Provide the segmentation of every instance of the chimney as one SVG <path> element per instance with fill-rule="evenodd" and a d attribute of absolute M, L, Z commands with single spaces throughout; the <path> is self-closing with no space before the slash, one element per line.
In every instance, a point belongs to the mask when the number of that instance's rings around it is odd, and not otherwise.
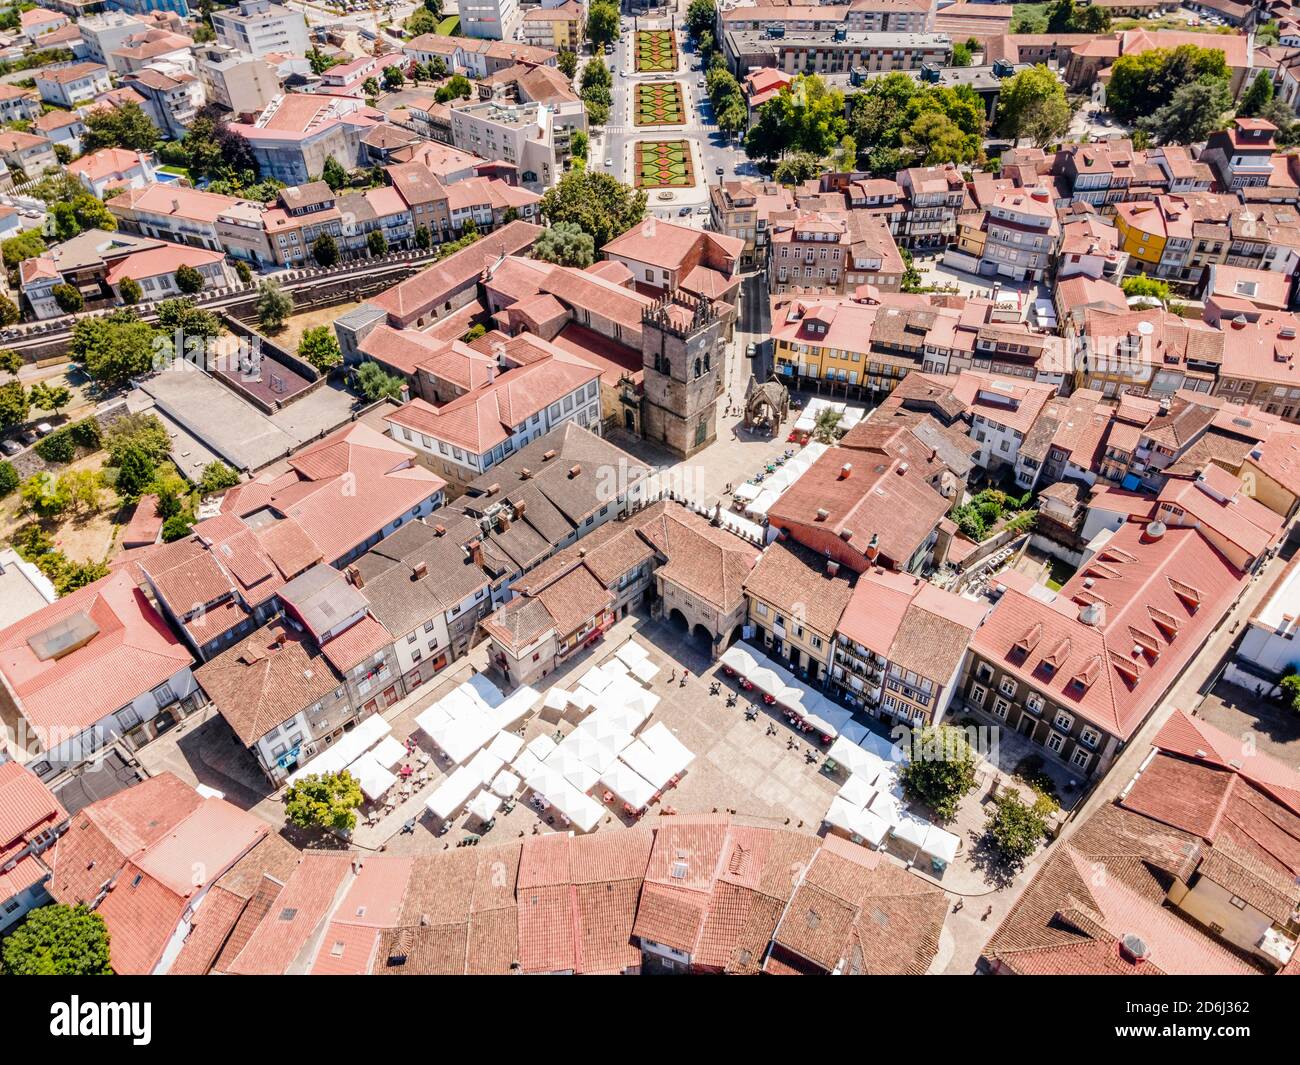
<path fill-rule="evenodd" d="M 829 512 L 824 508 L 819 508 L 816 512 L 816 521 L 825 521 L 829 516 Z"/>
<path fill-rule="evenodd" d="M 896 471 L 898 475 L 902 476 L 907 472 L 909 468 L 909 464 L 906 462 L 902 462 L 898 466 Z"/>
<path fill-rule="evenodd" d="M 420 580 L 427 576 L 428 572 L 427 563 L 421 562 L 414 566 L 412 575 L 414 580 Z"/>
<path fill-rule="evenodd" d="M 839 480 L 847 479 L 851 475 L 852 469 L 852 464 L 847 462 L 842 465 L 838 475 Z"/>
<path fill-rule="evenodd" d="M 568 475 L 570 479 L 578 477 L 582 473 L 582 468 L 580 464 L 575 464 L 568 470 Z"/>
<path fill-rule="evenodd" d="M 446 532 L 445 526 L 439 523 L 440 524 L 435 524 L 434 529 L 435 536 L 442 537 Z"/>
<path fill-rule="evenodd" d="M 529 468 L 525 467 L 520 470 L 520 476 L 521 480 L 526 480 L 532 478 L 532 472 Z"/>
<path fill-rule="evenodd" d="M 515 505 L 514 511 L 516 521 L 525 513 L 526 507 L 526 500 L 520 499 Z"/>
<path fill-rule="evenodd" d="M 503 533 L 509 529 L 511 524 L 511 520 L 509 515 L 503 511 L 499 516 L 498 523 L 498 531 Z"/>
<path fill-rule="evenodd" d="M 496 494 L 500 491 L 500 487 L 499 483 L 493 483 L 488 486 L 485 493 L 488 496 L 492 496 Z"/>
<path fill-rule="evenodd" d="M 276 634 L 273 644 L 274 647 L 279 648 L 283 647 L 287 641 L 287 632 L 283 630 L 279 630 Z"/>
<path fill-rule="evenodd" d="M 551 460 L 556 456 L 556 452 L 553 448 L 545 452 L 542 457 L 543 463 Z"/>
<path fill-rule="evenodd" d="M 827 575 L 833 577 L 837 575 L 839 571 L 839 563 L 836 561 L 828 559 L 826 565 L 826 571 Z"/>
<path fill-rule="evenodd" d="M 478 539 L 473 539 L 467 546 L 471 559 L 475 566 L 481 567 L 483 563 L 481 541 Z"/>
<path fill-rule="evenodd" d="M 345 571 L 345 575 L 348 581 L 358 588 L 364 587 L 364 579 L 359 570 L 355 565 L 350 565 Z"/>
<path fill-rule="evenodd" d="M 873 533 L 866 549 L 864 553 L 866 558 L 870 562 L 874 562 L 878 555 L 878 535 Z"/>

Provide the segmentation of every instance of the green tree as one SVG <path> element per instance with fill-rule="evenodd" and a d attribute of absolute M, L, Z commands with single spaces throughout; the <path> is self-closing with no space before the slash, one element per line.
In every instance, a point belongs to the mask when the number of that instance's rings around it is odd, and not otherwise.
<path fill-rule="evenodd" d="M 137 303 L 143 298 L 143 290 L 139 283 L 130 277 L 125 277 L 118 283 L 118 292 L 123 304 L 132 305 Z"/>
<path fill-rule="evenodd" d="M 1047 101 L 1057 101 L 1065 107 L 1067 129 L 1069 108 L 1065 95 L 1064 87 L 1053 72 L 1045 65 L 1039 64 L 1020 71 L 1011 77 L 1003 81 L 998 103 L 997 124 L 1003 135 L 1015 139 L 1029 135 L 1025 129 L 1035 108 Z"/>
<path fill-rule="evenodd" d="M 204 467 L 199 484 L 200 492 L 205 495 L 211 495 L 233 487 L 240 483 L 239 473 L 220 460 L 216 460 Z"/>
<path fill-rule="evenodd" d="M 773 162 L 791 151 L 805 151 L 820 158 L 833 151 L 847 131 L 843 93 L 830 87 L 816 74 L 798 77 L 760 108 L 757 121 L 750 126 L 745 143 L 747 155 Z"/>
<path fill-rule="evenodd" d="M 189 514 L 182 512 L 169 517 L 164 521 L 161 531 L 161 538 L 164 543 L 170 543 L 184 538 L 190 534 L 193 524 L 193 519 Z"/>
<path fill-rule="evenodd" d="M 21 262 L 44 254 L 47 249 L 47 245 L 38 230 L 32 229 L 0 242 L 0 254 L 7 269 L 16 270 Z"/>
<path fill-rule="evenodd" d="M 593 0 L 588 9 L 587 22 L 587 32 L 589 40 L 597 46 L 602 46 L 606 43 L 616 41 L 620 34 L 620 15 L 618 5 L 611 0 Z"/>
<path fill-rule="evenodd" d="M 372 98 L 379 96 L 381 89 L 379 80 L 373 77 L 367 77 L 363 83 L 363 91 L 367 97 Z"/>
<path fill-rule="evenodd" d="M 317 238 L 312 245 L 312 255 L 319 266 L 327 268 L 336 265 L 339 259 L 339 253 L 337 244 L 332 236 L 327 233 Z"/>
<path fill-rule="evenodd" d="M 160 136 L 159 131 L 142 107 L 133 101 L 128 101 L 118 106 L 99 108 L 89 111 L 82 119 L 87 131 L 81 135 L 82 152 L 89 153 L 105 148 L 117 147 L 139 152 L 152 151 Z"/>
<path fill-rule="evenodd" d="M 324 375 L 342 363 L 342 356 L 338 342 L 331 328 L 327 326 L 317 326 L 305 330 L 300 341 L 297 353 L 299 357 L 308 362 Z"/>
<path fill-rule="evenodd" d="M 1300 675 L 1290 671 L 1280 679 L 1279 685 L 1283 702 L 1295 713 L 1300 714 Z"/>
<path fill-rule="evenodd" d="M 19 309 L 12 299 L 6 296 L 0 296 L 0 326 L 6 326 L 14 324 L 20 320 L 21 316 Z"/>
<path fill-rule="evenodd" d="M 1043 148 L 1064 136 L 1068 131 L 1073 113 L 1064 96 L 1054 95 L 1032 101 L 1021 115 L 1020 124 L 1020 134 L 1030 138 L 1036 147 Z"/>
<path fill-rule="evenodd" d="M 101 501 L 103 482 L 99 472 L 91 469 L 67 470 L 58 478 L 58 490 L 67 498 L 69 507 L 75 512 L 92 513 L 98 510 Z"/>
<path fill-rule="evenodd" d="M 78 289 L 71 285 L 63 283 L 53 286 L 51 293 L 59 308 L 69 314 L 78 312 L 84 308 L 84 299 Z"/>
<path fill-rule="evenodd" d="M 46 518 L 54 518 L 63 514 L 69 509 L 71 501 L 67 485 L 49 471 L 32 475 L 21 483 L 20 494 L 24 511 Z"/>
<path fill-rule="evenodd" d="M 357 388 L 368 401 L 375 402 L 385 398 L 401 402 L 405 383 L 402 378 L 387 373 L 375 362 L 368 360 L 358 365 L 355 376 Z"/>
<path fill-rule="evenodd" d="M 438 19 L 424 7 L 417 7 L 407 19 L 404 25 L 408 35 L 414 37 L 434 32 L 438 24 Z"/>
<path fill-rule="evenodd" d="M 459 99 L 470 99 L 474 93 L 473 87 L 468 78 L 461 74 L 455 74 L 435 92 L 435 100 L 440 103 L 445 103 Z"/>
<path fill-rule="evenodd" d="M 32 384 L 29 394 L 32 406 L 38 409 L 56 413 L 68 404 L 71 399 L 71 390 L 67 385 L 54 382 L 42 382 Z"/>
<path fill-rule="evenodd" d="M 970 48 L 966 44 L 958 43 L 953 45 L 952 62 L 953 67 L 965 67 L 972 65 L 972 53 Z"/>
<path fill-rule="evenodd" d="M 421 225 L 416 227 L 415 240 L 417 250 L 426 251 L 432 246 L 432 235 L 431 231 L 427 225 Z"/>
<path fill-rule="evenodd" d="M 691 0 L 687 12 L 685 25 L 690 36 L 698 40 L 704 32 L 712 32 L 716 24 L 716 5 L 714 0 Z"/>
<path fill-rule="evenodd" d="M 69 346 L 69 354 L 88 376 L 102 386 L 116 386 L 153 368 L 155 330 L 148 324 L 138 320 L 131 311 L 125 309 L 112 315 L 81 320 L 74 327 Z"/>
<path fill-rule="evenodd" d="M 252 280 L 252 271 L 248 264 L 241 260 L 234 261 L 234 267 L 237 277 L 241 284 L 248 285 Z"/>
<path fill-rule="evenodd" d="M 135 499 L 148 487 L 156 471 L 156 463 L 140 446 L 132 444 L 122 448 L 117 461 L 117 476 L 114 484 L 119 495 L 127 499 Z"/>
<path fill-rule="evenodd" d="M 285 796 L 286 816 L 291 823 L 301 828 L 350 831 L 356 826 L 356 810 L 364 800 L 359 785 L 347 770 L 335 773 L 321 774 L 314 773 L 304 776 L 289 787 Z"/>
<path fill-rule="evenodd" d="M 813 436 L 818 442 L 830 444 L 835 442 L 844 433 L 839 424 L 843 417 L 843 412 L 830 408 L 826 408 L 819 412 L 815 420 L 813 431 Z"/>
<path fill-rule="evenodd" d="M 574 157 L 585 161 L 588 157 L 589 145 L 589 138 L 587 133 L 582 130 L 575 130 L 571 137 L 571 151 Z"/>
<path fill-rule="evenodd" d="M 0 349 L 0 372 L 6 373 L 12 376 L 18 376 L 24 365 L 24 361 L 21 355 L 12 349 Z"/>
<path fill-rule="evenodd" d="M 1167 282 L 1141 274 L 1136 274 L 1122 278 L 1119 286 L 1127 297 L 1153 297 L 1161 303 L 1167 305 L 1172 295 L 1170 287 Z"/>
<path fill-rule="evenodd" d="M 1152 114 L 1169 103 L 1179 88 L 1198 81 L 1229 83 L 1230 79 L 1223 51 L 1191 45 L 1183 45 L 1171 50 L 1158 48 L 1135 55 L 1120 56 L 1111 67 L 1111 76 L 1106 95 L 1108 108 L 1123 121 L 1130 122 Z"/>
<path fill-rule="evenodd" d="M 1225 116 L 1232 104 L 1231 92 L 1227 82 L 1211 79 L 1202 79 L 1177 87 L 1168 103 L 1140 121 L 1139 127 L 1164 144 L 1190 145 L 1205 140 L 1211 132 L 1221 127 Z"/>
<path fill-rule="evenodd" d="M 8 460 L 0 460 L 0 498 L 5 498 L 17 489 L 20 482 L 20 478 L 14 466 Z"/>
<path fill-rule="evenodd" d="M 584 90 L 594 87 L 603 87 L 608 89 L 612 87 L 612 75 L 602 57 L 598 55 L 592 57 L 583 69 L 580 79 L 580 88 Z"/>
<path fill-rule="evenodd" d="M 913 734 L 911 758 L 899 774 L 908 798 L 925 803 L 941 820 L 950 820 L 956 813 L 961 799 L 975 788 L 978 758 L 967 742 L 964 733 L 960 728 L 940 725 L 928 727 Z"/>
<path fill-rule="evenodd" d="M 773 174 L 774 180 L 783 185 L 798 185 L 818 175 L 823 170 L 818 156 L 805 152 L 797 152 L 787 156 L 778 163 Z"/>
<path fill-rule="evenodd" d="M 155 465 L 167 457 L 171 449 L 171 439 L 166 427 L 157 415 L 150 413 L 130 413 L 116 419 L 104 433 L 102 444 L 108 453 L 107 466 L 121 466 L 122 459 L 129 448 L 137 448 L 147 457 L 151 465 Z"/>
<path fill-rule="evenodd" d="M 591 235 L 583 230 L 576 222 L 558 222 L 543 231 L 535 242 L 532 252 L 534 258 L 561 265 L 585 269 L 595 261 L 595 243 Z"/>
<path fill-rule="evenodd" d="M 400 67 L 396 66 L 389 66 L 383 69 L 382 79 L 384 88 L 389 91 L 395 91 L 401 88 L 405 82 L 405 77 Z"/>
<path fill-rule="evenodd" d="M 0 956 L 5 974 L 20 976 L 81 976 L 112 975 L 109 950 L 109 932 L 102 916 L 81 906 L 71 907 L 61 904 L 51 904 L 33 909 L 0 945 Z"/>
<path fill-rule="evenodd" d="M 176 271 L 174 279 L 177 288 L 183 293 L 190 295 L 200 292 L 204 286 L 204 277 L 196 268 L 183 263 Z"/>
<path fill-rule="evenodd" d="M 321 178 L 333 191 L 337 191 L 347 186 L 350 179 L 347 171 L 332 155 L 328 155 L 324 163 Z"/>
<path fill-rule="evenodd" d="M 332 67 L 339 64 L 340 60 L 321 52 L 317 47 L 311 47 L 306 54 L 313 74 L 320 75 Z"/>
<path fill-rule="evenodd" d="M 1260 71 L 1257 75 L 1243 99 L 1237 113 L 1242 116 L 1251 117 L 1257 116 L 1270 104 L 1274 96 L 1273 79 L 1270 71 Z"/>
<path fill-rule="evenodd" d="M 582 170 L 572 170 L 564 175 L 557 185 L 546 191 L 541 200 L 541 210 L 550 225 L 562 222 L 574 223 L 591 236 L 597 249 L 630 228 L 644 217 L 647 200 L 646 190 L 635 190 L 619 182 L 612 175 Z"/>
<path fill-rule="evenodd" d="M 256 306 L 259 324 L 264 331 L 275 333 L 283 329 L 288 317 L 293 313 L 294 307 L 293 297 L 274 280 L 268 278 L 259 285 L 259 295 Z"/>
<path fill-rule="evenodd" d="M 30 409 L 30 395 L 21 382 L 15 380 L 0 384 L 0 429 L 6 429 L 27 421 Z"/>
<path fill-rule="evenodd" d="M 386 255 L 389 249 L 387 238 L 381 229 L 376 229 L 367 234 L 367 248 L 370 255 L 376 257 Z"/>
<path fill-rule="evenodd" d="M 557 58 L 557 68 L 571 81 L 576 74 L 578 65 L 578 58 L 576 53 L 567 49 L 561 49 Z"/>
<path fill-rule="evenodd" d="M 1058 808 L 1057 802 L 1045 795 L 1037 792 L 1033 803 L 1027 803 L 1012 791 L 995 797 L 992 808 L 986 812 L 986 829 L 990 842 L 1005 861 L 1014 866 L 1018 866 L 1031 856 L 1044 841 L 1048 830 L 1050 817 Z"/>
<path fill-rule="evenodd" d="M 909 129 L 903 133 L 903 143 L 916 151 L 921 162 L 926 165 L 937 165 L 962 162 L 969 158 L 969 142 L 955 122 L 947 116 L 937 111 L 926 111 L 917 117 Z"/>

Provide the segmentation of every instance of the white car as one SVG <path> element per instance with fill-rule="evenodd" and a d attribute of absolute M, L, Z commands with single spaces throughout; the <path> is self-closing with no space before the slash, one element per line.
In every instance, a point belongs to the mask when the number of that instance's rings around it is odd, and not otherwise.
<path fill-rule="evenodd" d="M 612 158 L 607 158 L 604 163 L 604 166 L 608 169 L 613 169 L 613 162 Z"/>

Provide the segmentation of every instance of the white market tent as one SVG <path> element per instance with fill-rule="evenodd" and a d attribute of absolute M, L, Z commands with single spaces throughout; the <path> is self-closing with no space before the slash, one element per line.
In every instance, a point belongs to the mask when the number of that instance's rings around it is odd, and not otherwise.
<path fill-rule="evenodd" d="M 416 725 L 427 735 L 432 736 L 434 729 L 447 724 L 453 719 L 441 703 L 435 703 L 420 713 L 415 720 Z"/>
<path fill-rule="evenodd" d="M 369 800 L 376 801 L 382 798 L 397 781 L 396 776 L 377 761 L 374 753 L 370 752 L 358 759 L 348 767 L 350 773 L 356 778 L 363 793 Z"/>
<path fill-rule="evenodd" d="M 644 646 L 630 638 L 614 653 L 629 669 L 638 663 L 648 659 L 649 653 Z"/>
<path fill-rule="evenodd" d="M 849 776 L 836 795 L 856 808 L 860 809 L 866 806 L 876 794 L 876 788 L 863 776 L 855 774 Z"/>
<path fill-rule="evenodd" d="M 898 818 L 892 829 L 893 837 L 903 843 L 915 848 L 918 852 L 924 843 L 931 824 L 924 819 L 903 811 Z"/>
<path fill-rule="evenodd" d="M 485 822 L 491 820 L 499 810 L 502 804 L 501 798 L 489 791 L 483 790 L 469 802 L 469 812 Z"/>
<path fill-rule="evenodd" d="M 482 749 L 467 764 L 466 768 L 473 772 L 481 784 L 486 786 L 504 766 L 504 761 L 491 753 L 487 749 Z"/>
<path fill-rule="evenodd" d="M 491 791 L 504 799 L 509 798 L 515 794 L 521 783 L 520 778 L 510 771 L 503 769 L 492 781 L 490 787 Z"/>
<path fill-rule="evenodd" d="M 562 712 L 566 710 L 569 703 L 573 697 L 567 690 L 557 686 L 553 686 L 547 692 L 543 702 L 544 708 Z"/>
<path fill-rule="evenodd" d="M 473 717 L 468 716 L 454 720 L 433 730 L 429 736 L 453 763 L 462 764 L 467 761 L 488 742 L 498 731 L 495 721 L 480 709 Z"/>
<path fill-rule="evenodd" d="M 524 684 L 491 709 L 489 717 L 498 729 L 507 729 L 515 725 L 526 716 L 536 704 L 539 693 L 533 688 Z"/>
<path fill-rule="evenodd" d="M 667 760 L 653 751 L 639 740 L 633 740 L 620 754 L 620 759 L 659 790 L 666 786 L 674 774 L 673 770 Z"/>
<path fill-rule="evenodd" d="M 609 684 L 611 679 L 610 675 L 597 666 L 592 666 L 582 676 L 579 680 L 580 687 L 584 688 L 597 695 L 601 694 Z"/>
<path fill-rule="evenodd" d="M 642 809 L 652 802 L 656 788 L 623 762 L 617 760 L 600 776 L 600 782 L 613 793 L 635 809 Z"/>
<path fill-rule="evenodd" d="M 288 776 L 287 783 L 292 784 L 306 775 L 332 773 L 343 769 L 373 747 L 385 736 L 391 732 L 391 724 L 376 712 L 348 732 L 333 746 L 307 763 L 301 766 Z"/>
<path fill-rule="evenodd" d="M 589 689 L 580 685 L 570 694 L 569 701 L 578 711 L 585 711 L 597 704 L 597 695 Z"/>
<path fill-rule="evenodd" d="M 648 685 L 657 674 L 661 671 L 661 667 L 655 665 L 648 658 L 630 665 L 630 669 L 633 675 L 642 683 Z"/>
<path fill-rule="evenodd" d="M 849 742 L 854 744 L 858 744 L 865 738 L 869 731 L 864 724 L 854 721 L 848 721 L 840 730 L 839 735 Z"/>
<path fill-rule="evenodd" d="M 781 694 L 785 687 L 779 676 L 767 663 L 756 667 L 747 679 L 753 684 L 755 688 L 764 694 L 775 698 Z"/>
<path fill-rule="evenodd" d="M 749 674 L 759 665 L 758 660 L 753 652 L 743 644 L 737 643 L 726 649 L 720 657 L 720 664 L 742 677 L 748 678 Z"/>
<path fill-rule="evenodd" d="M 681 774 L 694 759 L 694 754 L 677 739 L 663 722 L 657 722 L 641 735 L 640 739 L 654 754 L 660 758 L 671 771 L 670 775 Z"/>
<path fill-rule="evenodd" d="M 890 830 L 891 825 L 882 818 L 870 810 L 865 809 L 856 812 L 853 818 L 852 832 L 866 840 L 872 847 L 879 847 L 884 841 Z"/>
<path fill-rule="evenodd" d="M 836 739 L 827 752 L 827 758 L 833 760 L 851 774 L 860 774 L 873 781 L 885 768 L 885 763 L 876 755 L 840 736 Z"/>
<path fill-rule="evenodd" d="M 955 859 L 960 843 L 959 837 L 930 823 L 923 842 L 920 848 L 921 853 L 940 863 L 945 867 Z"/>
<path fill-rule="evenodd" d="M 472 689 L 484 703 L 493 708 L 498 707 L 505 697 L 498 687 L 483 673 L 475 673 L 460 687 Z"/>
<path fill-rule="evenodd" d="M 516 757 L 511 764 L 514 771 L 520 776 L 526 779 L 541 769 L 543 762 L 530 751 L 524 748 Z"/>
<path fill-rule="evenodd" d="M 436 817 L 442 820 L 448 820 L 456 814 L 482 784 L 476 773 L 466 767 L 460 767 L 453 772 L 434 792 L 426 802 L 426 808 Z"/>
<path fill-rule="evenodd" d="M 526 749 L 540 760 L 545 760 L 555 748 L 556 744 L 550 735 L 540 734 L 526 743 Z"/>
<path fill-rule="evenodd" d="M 509 762 L 513 760 L 523 746 L 523 739 L 516 734 L 508 732 L 499 732 L 485 749 L 503 762 Z"/>
<path fill-rule="evenodd" d="M 733 493 L 733 498 L 740 502 L 745 503 L 752 501 L 760 494 L 761 490 L 759 485 L 748 483 L 743 483 L 736 488 Z"/>
<path fill-rule="evenodd" d="M 407 751 L 405 746 L 392 735 L 384 737 L 371 753 L 378 765 L 390 769 L 407 756 Z"/>

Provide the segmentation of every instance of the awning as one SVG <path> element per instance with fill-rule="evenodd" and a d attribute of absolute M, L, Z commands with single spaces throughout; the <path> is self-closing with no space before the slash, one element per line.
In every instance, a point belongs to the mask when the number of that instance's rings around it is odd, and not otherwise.
<path fill-rule="evenodd" d="M 469 802 L 469 812 L 484 822 L 491 820 L 499 810 L 502 804 L 501 798 L 489 791 L 483 790 Z"/>
<path fill-rule="evenodd" d="M 448 820 L 456 814 L 481 785 L 477 775 L 466 767 L 460 767 L 451 774 L 428 799 L 425 804 L 430 813 L 442 820 Z"/>
<path fill-rule="evenodd" d="M 600 777 L 600 782 L 623 801 L 635 809 L 643 809 L 652 801 L 656 788 L 621 760 L 615 760 Z"/>
<path fill-rule="evenodd" d="M 386 768 L 377 762 L 373 752 L 362 756 L 349 766 L 348 770 L 356 779 L 363 793 L 372 801 L 380 800 L 397 781 L 396 776 Z"/>
<path fill-rule="evenodd" d="M 657 722 L 641 735 L 640 740 L 663 761 L 673 775 L 680 773 L 694 760 L 694 754 L 677 739 L 663 722 Z"/>
<path fill-rule="evenodd" d="M 747 678 L 759 665 L 758 659 L 747 648 L 740 644 L 734 644 L 723 652 L 719 660 L 721 665 L 731 670 L 740 676 Z"/>

